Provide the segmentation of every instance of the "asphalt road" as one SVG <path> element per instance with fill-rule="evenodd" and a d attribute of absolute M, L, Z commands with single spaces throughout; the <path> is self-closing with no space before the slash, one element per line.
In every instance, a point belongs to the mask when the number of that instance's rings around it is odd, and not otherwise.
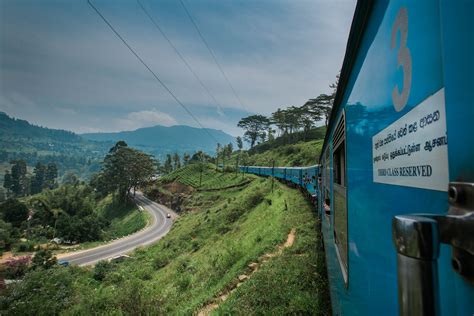
<path fill-rule="evenodd" d="M 147 199 L 141 192 L 136 192 L 136 203 L 144 208 L 144 210 L 151 214 L 151 224 L 144 229 L 134 234 L 117 240 L 111 243 L 94 248 L 77 252 L 63 256 L 59 260 L 67 260 L 70 264 L 83 266 L 88 265 L 92 265 L 101 260 L 109 259 L 119 255 L 126 254 L 130 252 L 137 247 L 151 244 L 159 240 L 169 232 L 173 222 L 177 215 L 167 207 Z M 171 213 L 171 218 L 166 217 L 167 213 Z"/>

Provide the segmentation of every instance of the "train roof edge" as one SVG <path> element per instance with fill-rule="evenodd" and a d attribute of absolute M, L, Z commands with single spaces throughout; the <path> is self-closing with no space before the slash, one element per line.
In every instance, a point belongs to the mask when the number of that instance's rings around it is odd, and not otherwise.
<path fill-rule="evenodd" d="M 338 84 L 334 102 L 329 120 L 328 127 L 333 125 L 340 108 L 351 73 L 358 54 L 360 45 L 367 26 L 375 0 L 359 0 L 356 6 L 346 47 L 346 49 Z M 329 128 L 327 129 L 319 159 L 320 163 L 328 141 L 329 135 Z"/>

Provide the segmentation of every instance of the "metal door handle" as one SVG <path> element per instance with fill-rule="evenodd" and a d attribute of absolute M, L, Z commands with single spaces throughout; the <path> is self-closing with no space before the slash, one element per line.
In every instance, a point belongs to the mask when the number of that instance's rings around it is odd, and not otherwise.
<path fill-rule="evenodd" d="M 449 187 L 449 210 L 447 215 L 421 214 L 403 215 L 395 216 L 392 221 L 392 236 L 397 252 L 398 293 L 399 299 L 400 315 L 439 315 L 439 293 L 437 260 L 439 256 L 440 243 L 450 244 L 452 248 L 452 265 L 454 270 L 470 282 L 474 282 L 474 184 L 468 183 L 452 182 Z"/>

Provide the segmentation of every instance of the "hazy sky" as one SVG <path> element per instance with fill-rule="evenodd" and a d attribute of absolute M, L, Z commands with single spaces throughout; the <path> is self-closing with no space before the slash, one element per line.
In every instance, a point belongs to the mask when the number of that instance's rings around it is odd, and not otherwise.
<path fill-rule="evenodd" d="M 223 130 L 234 135 L 242 134 L 235 125 L 240 117 L 248 115 L 247 111 L 268 115 L 279 107 L 302 104 L 308 99 L 329 90 L 328 85 L 332 82 L 341 67 L 355 3 L 348 0 L 278 1 L 183 0 L 246 109 L 242 108 L 205 47 L 178 0 L 162 1 L 141 0 L 152 16 L 209 89 L 221 106 L 220 110 L 134 0 L 93 0 L 94 4 L 158 76 L 205 126 Z M 85 0 L 0 0 L 0 110 L 14 117 L 26 119 L 35 124 L 81 132 L 131 130 L 141 127 L 156 125 L 196 124 L 114 34 Z"/>

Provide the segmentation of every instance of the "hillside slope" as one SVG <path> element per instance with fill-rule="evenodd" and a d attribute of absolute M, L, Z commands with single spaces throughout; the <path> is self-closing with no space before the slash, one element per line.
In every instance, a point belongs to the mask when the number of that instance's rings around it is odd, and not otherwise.
<path fill-rule="evenodd" d="M 181 315 L 217 313 L 246 314 L 306 314 L 325 315 L 330 314 L 324 256 L 317 252 L 320 236 L 316 233 L 317 221 L 310 205 L 297 190 L 278 184 L 272 193 L 270 180 L 248 175 L 254 180 L 242 187 L 217 191 L 193 191 L 188 201 L 195 206 L 193 211 L 182 214 L 168 234 L 155 245 L 136 251 L 130 260 L 118 264 L 104 265 L 94 271 L 73 267 L 60 267 L 46 271 L 31 272 L 25 279 L 0 296 L 0 312 L 26 314 L 56 313 L 81 315 L 96 314 L 128 314 L 143 315 L 172 314 Z M 223 185 L 232 183 L 229 178 Z"/>
<path fill-rule="evenodd" d="M 119 140 L 125 140 L 129 145 L 159 157 L 162 157 L 169 153 L 177 152 L 181 154 L 186 152 L 192 153 L 199 149 L 209 153 L 214 153 L 216 146 L 215 138 L 221 144 L 235 143 L 234 137 L 219 130 L 211 129 L 204 129 L 187 126 L 178 125 L 169 127 L 161 126 L 157 126 L 138 129 L 134 131 L 129 131 L 113 133 L 90 133 L 80 135 L 87 139 L 97 141 L 111 141 L 115 142 Z M 213 138 L 208 135 L 211 134 Z"/>
<path fill-rule="evenodd" d="M 276 167 L 281 166 L 308 166 L 317 164 L 318 162 L 325 136 L 326 128 L 323 126 L 311 130 L 307 133 L 297 132 L 290 135 L 284 135 L 273 140 L 262 143 L 255 146 L 247 151 L 240 153 L 237 151 L 233 153 L 231 157 L 225 159 L 225 165 L 234 169 L 238 159 L 240 165 L 271 166 L 274 162 Z M 220 156 L 219 165 L 222 165 L 222 158 Z"/>
<path fill-rule="evenodd" d="M 86 177 L 99 169 L 99 162 L 112 145 L 112 143 L 97 142 L 86 140 L 76 134 L 68 131 L 52 129 L 33 125 L 26 121 L 9 117 L 6 113 L 0 111 L 0 164 L 3 164 L 2 172 L 6 168 L 9 161 L 17 159 L 22 159 L 26 161 L 28 165 L 32 166 L 39 162 L 45 163 L 54 162 L 58 165 L 60 175 L 64 174 L 68 171 L 72 171 L 83 177 Z M 0 174 L 1 178 L 0 181 L 3 181 L 3 174 Z"/>

